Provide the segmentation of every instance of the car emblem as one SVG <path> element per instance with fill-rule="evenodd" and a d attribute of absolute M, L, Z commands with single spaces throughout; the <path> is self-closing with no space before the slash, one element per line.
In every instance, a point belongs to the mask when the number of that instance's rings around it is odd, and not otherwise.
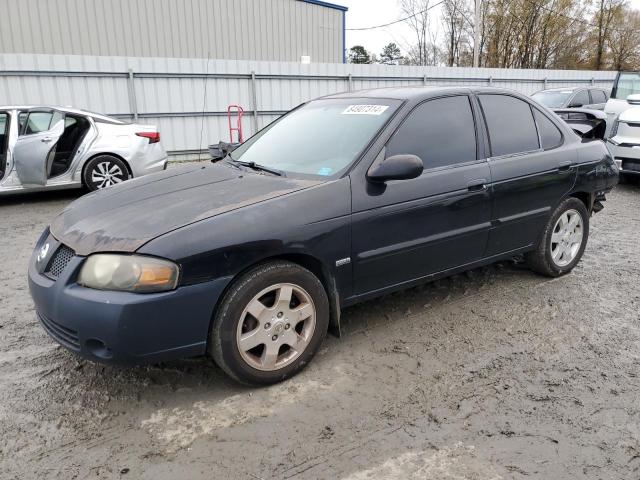
<path fill-rule="evenodd" d="M 37 256 L 37 262 L 41 262 L 42 261 L 46 258 L 49 251 L 50 245 L 48 241 L 46 244 L 41 247 L 39 252 Z"/>

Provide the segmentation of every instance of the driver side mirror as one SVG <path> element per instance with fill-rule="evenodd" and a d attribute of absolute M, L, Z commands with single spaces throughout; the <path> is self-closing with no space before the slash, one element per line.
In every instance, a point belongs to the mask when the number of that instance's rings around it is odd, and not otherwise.
<path fill-rule="evenodd" d="M 424 169 L 423 162 L 418 156 L 407 154 L 400 154 L 391 156 L 382 161 L 371 166 L 367 174 L 368 179 L 373 182 L 383 183 L 390 180 L 406 180 L 416 178 L 421 175 Z"/>
<path fill-rule="evenodd" d="M 627 95 L 626 101 L 631 105 L 640 105 L 640 94 L 632 94 L 628 96 Z"/>

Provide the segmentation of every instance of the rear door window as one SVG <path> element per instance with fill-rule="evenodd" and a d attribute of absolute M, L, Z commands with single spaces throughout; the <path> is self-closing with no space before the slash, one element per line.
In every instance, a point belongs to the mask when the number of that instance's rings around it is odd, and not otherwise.
<path fill-rule="evenodd" d="M 494 157 L 521 153 L 536 150 L 540 148 L 536 127 L 530 105 L 524 101 L 512 96 L 497 94 L 480 94 L 479 98 L 488 128 L 491 150 Z"/>
<path fill-rule="evenodd" d="M 8 113 L 4 112 L 0 112 L 0 159 L 6 153 L 8 136 L 9 118 Z M 2 170 L 2 165 L 0 165 L 0 170 Z"/>
<path fill-rule="evenodd" d="M 413 110 L 395 133 L 387 145 L 386 157 L 399 154 L 411 154 L 416 155 L 422 159 L 426 169 L 448 166 L 477 160 L 476 130 L 469 97 L 461 95 L 430 100 L 420 105 Z"/>
<path fill-rule="evenodd" d="M 21 112 L 19 116 L 20 131 L 20 135 L 27 135 L 44 132 L 49 130 L 53 116 L 53 112 L 37 111 L 32 112 Z"/>
<path fill-rule="evenodd" d="M 562 144 L 562 133 L 554 123 L 544 114 L 535 108 L 533 108 L 534 115 L 537 126 L 542 148 L 546 150 L 558 147 Z"/>

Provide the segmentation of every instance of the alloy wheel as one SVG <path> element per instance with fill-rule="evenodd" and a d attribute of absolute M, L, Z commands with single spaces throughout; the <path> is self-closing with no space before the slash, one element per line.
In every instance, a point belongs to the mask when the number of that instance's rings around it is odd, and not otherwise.
<path fill-rule="evenodd" d="M 97 189 L 101 189 L 110 186 L 123 182 L 127 177 L 119 165 L 108 161 L 104 161 L 97 164 L 91 172 L 91 180 Z"/>
<path fill-rule="evenodd" d="M 288 283 L 278 283 L 263 290 L 253 297 L 244 310 L 238 323 L 236 338 L 237 347 L 243 360 L 253 368 L 264 371 L 273 371 L 278 370 L 290 364 L 304 352 L 312 338 L 316 324 L 316 308 L 310 295 L 302 287 Z"/>
<path fill-rule="evenodd" d="M 562 212 L 555 225 L 551 237 L 551 257 L 553 261 L 557 266 L 562 267 L 566 266 L 572 262 L 576 257 L 581 248 L 584 232 L 583 220 L 579 212 L 573 209 Z"/>

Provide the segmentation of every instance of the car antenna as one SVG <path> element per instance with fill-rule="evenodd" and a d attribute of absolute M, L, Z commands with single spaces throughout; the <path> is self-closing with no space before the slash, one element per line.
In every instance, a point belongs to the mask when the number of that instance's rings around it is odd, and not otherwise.
<path fill-rule="evenodd" d="M 210 50 L 207 53 L 207 60 L 204 79 L 204 85 L 203 104 L 202 111 L 201 126 L 199 144 L 198 161 L 201 161 L 202 147 L 203 134 L 205 117 L 207 97 L 207 88 L 210 57 Z"/>

